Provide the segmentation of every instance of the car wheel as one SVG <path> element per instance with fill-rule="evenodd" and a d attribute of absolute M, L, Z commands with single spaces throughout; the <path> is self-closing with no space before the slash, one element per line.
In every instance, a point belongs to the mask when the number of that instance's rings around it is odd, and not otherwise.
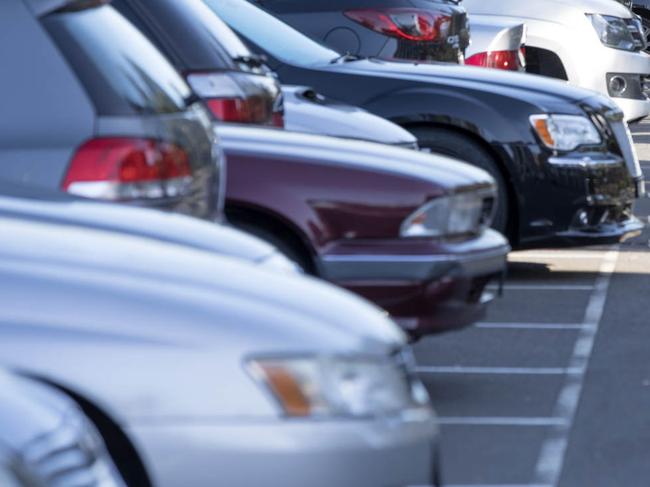
<path fill-rule="evenodd" d="M 509 196 L 505 180 L 494 158 L 478 143 L 467 136 L 448 129 L 427 127 L 416 127 L 408 129 L 417 137 L 421 151 L 441 154 L 456 158 L 478 167 L 489 173 L 496 181 L 498 192 L 497 204 L 492 227 L 505 235 L 509 227 Z"/>

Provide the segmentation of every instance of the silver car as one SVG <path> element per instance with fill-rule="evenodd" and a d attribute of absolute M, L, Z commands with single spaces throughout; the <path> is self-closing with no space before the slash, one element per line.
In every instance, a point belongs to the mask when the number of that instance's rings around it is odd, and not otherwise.
<path fill-rule="evenodd" d="M 383 312 L 343 291 L 301 276 L 267 271 L 242 262 L 175 245 L 94 229 L 23 220 L 0 214 L 4 236 L 0 243 L 0 361 L 62 388 L 81 405 L 102 434 L 110 450 L 133 453 L 114 458 L 128 485 L 248 487 L 262 483 L 269 487 L 378 487 L 436 484 L 437 425 L 424 388 L 411 372 L 411 361 L 403 334 Z"/>
<path fill-rule="evenodd" d="M 52 388 L 29 379 L 18 377 L 0 369 L 0 487 L 124 487 L 123 482 L 95 429 L 71 400 Z"/>

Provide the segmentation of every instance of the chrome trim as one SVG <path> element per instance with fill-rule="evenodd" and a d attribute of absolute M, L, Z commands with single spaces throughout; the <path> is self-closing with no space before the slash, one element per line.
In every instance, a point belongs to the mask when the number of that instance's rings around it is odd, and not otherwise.
<path fill-rule="evenodd" d="M 573 157 L 550 157 L 548 160 L 549 164 L 558 166 L 586 168 L 592 167 L 600 167 L 620 165 L 625 165 L 625 161 L 621 158 L 594 159 L 590 157 L 577 158 Z"/>

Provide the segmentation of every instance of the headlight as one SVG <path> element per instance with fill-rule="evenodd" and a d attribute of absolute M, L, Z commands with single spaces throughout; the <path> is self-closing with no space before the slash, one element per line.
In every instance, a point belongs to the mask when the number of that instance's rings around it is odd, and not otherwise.
<path fill-rule="evenodd" d="M 479 233 L 490 225 L 492 221 L 496 198 L 493 192 L 490 190 L 482 192 L 472 191 L 460 193 L 451 196 L 434 199 L 417 210 L 402 223 L 400 233 L 402 237 L 438 237 Z"/>
<path fill-rule="evenodd" d="M 547 147 L 554 150 L 567 151 L 573 150 L 583 145 L 592 145 L 601 143 L 601 136 L 594 124 L 587 118 L 582 116 L 564 115 L 534 115 L 530 117 L 530 121 L 537 135 Z"/>
<path fill-rule="evenodd" d="M 621 50 L 632 51 L 636 50 L 635 40 L 625 20 L 621 18 L 597 14 L 587 14 L 593 25 L 600 40 L 605 46 Z"/>
<path fill-rule="evenodd" d="M 249 369 L 254 377 L 269 389 L 282 407 L 286 415 L 293 417 L 374 417 L 396 414 L 410 410 L 421 409 L 429 411 L 429 398 L 424 386 L 416 379 L 412 379 L 405 368 L 388 359 L 384 360 L 363 358 L 335 357 L 312 357 L 269 359 L 256 359 L 249 362 Z"/>

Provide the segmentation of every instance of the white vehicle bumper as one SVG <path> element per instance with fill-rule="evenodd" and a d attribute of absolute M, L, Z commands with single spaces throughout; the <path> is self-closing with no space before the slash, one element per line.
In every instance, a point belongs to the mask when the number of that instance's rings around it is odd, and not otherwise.
<path fill-rule="evenodd" d="M 258 485 L 269 487 L 398 487 L 434 485 L 438 430 L 433 416 L 412 421 L 397 420 L 367 421 L 289 421 L 285 420 L 214 423 L 152 424 L 140 425 L 128 430 L 148 469 L 154 485 L 162 487 L 190 486 L 197 487 L 220 485 L 231 487 L 247 487 Z"/>

